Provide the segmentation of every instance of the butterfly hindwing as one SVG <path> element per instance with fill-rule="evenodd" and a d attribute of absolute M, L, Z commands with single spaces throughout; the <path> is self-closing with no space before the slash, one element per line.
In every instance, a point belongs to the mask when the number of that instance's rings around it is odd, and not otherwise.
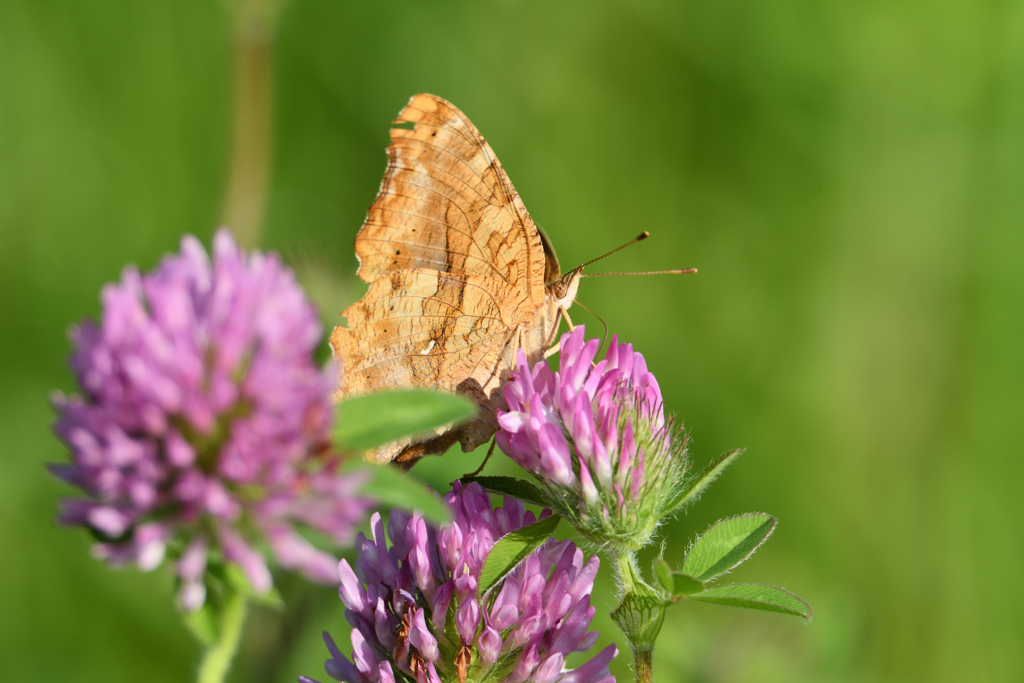
<path fill-rule="evenodd" d="M 412 269 L 392 273 L 373 282 L 365 297 L 344 311 L 349 327 L 336 327 L 330 341 L 336 353 L 346 361 L 338 394 L 347 395 L 396 386 L 430 386 L 453 392 L 464 379 L 472 377 L 484 385 L 492 373 L 486 368 L 495 348 L 503 347 L 512 332 L 499 302 L 510 295 L 510 287 L 502 281 L 471 275 L 459 276 L 426 269 Z"/>

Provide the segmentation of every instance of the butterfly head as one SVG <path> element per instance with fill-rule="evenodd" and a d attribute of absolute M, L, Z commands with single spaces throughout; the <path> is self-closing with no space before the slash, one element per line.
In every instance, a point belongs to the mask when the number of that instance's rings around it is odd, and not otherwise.
<path fill-rule="evenodd" d="M 549 284 L 550 291 L 555 300 L 556 305 L 560 308 L 567 310 L 575 300 L 577 293 L 580 279 L 582 275 L 583 266 L 579 266 L 553 282 Z"/>

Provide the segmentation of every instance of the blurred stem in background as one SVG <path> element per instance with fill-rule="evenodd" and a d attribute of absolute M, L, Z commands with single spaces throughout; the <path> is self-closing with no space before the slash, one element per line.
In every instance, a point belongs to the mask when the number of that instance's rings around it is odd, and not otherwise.
<path fill-rule="evenodd" d="M 231 228 L 242 249 L 254 248 L 259 243 L 265 213 L 270 176 L 273 139 L 273 59 L 276 25 L 285 0 L 225 0 L 230 15 L 233 51 L 231 146 L 220 224 Z"/>
<path fill-rule="evenodd" d="M 217 639 L 207 649 L 200 666 L 196 683 L 223 683 L 227 675 L 238 648 L 248 611 L 246 597 L 238 591 L 229 591 L 224 604 L 221 609 L 217 625 Z"/>
<path fill-rule="evenodd" d="M 273 61 L 276 26 L 284 0 L 225 0 L 230 20 L 232 59 L 231 145 L 220 224 L 231 228 L 242 250 L 254 248 L 260 241 L 269 187 L 273 138 Z M 217 625 L 218 637 L 207 649 L 198 672 L 197 683 L 222 683 L 229 671 L 243 633 L 248 611 L 246 596 L 232 591 L 224 605 Z"/>

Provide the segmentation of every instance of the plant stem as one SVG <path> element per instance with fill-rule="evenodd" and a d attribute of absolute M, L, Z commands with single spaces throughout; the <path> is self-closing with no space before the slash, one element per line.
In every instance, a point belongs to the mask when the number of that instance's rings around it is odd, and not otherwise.
<path fill-rule="evenodd" d="M 661 629 L 665 608 L 662 599 L 642 580 L 634 553 L 614 553 L 611 559 L 622 601 L 620 607 L 611 615 L 629 640 L 635 659 L 634 671 L 637 683 L 653 683 L 653 673 L 652 658 L 654 643 Z"/>
<path fill-rule="evenodd" d="M 644 650 L 642 651 L 635 651 L 635 674 L 637 683 L 653 683 L 652 650 Z"/>
<path fill-rule="evenodd" d="M 276 21 L 282 0 L 228 0 L 232 29 L 233 72 L 231 148 L 220 224 L 232 228 L 239 246 L 252 249 L 259 241 L 266 207 L 271 167 L 273 119 L 273 58 Z"/>
<path fill-rule="evenodd" d="M 638 581 L 643 582 L 639 577 L 639 571 L 636 560 L 635 554 L 626 552 L 614 552 L 611 557 L 613 569 L 616 578 L 616 582 L 620 592 L 616 599 L 620 599 L 627 594 L 633 591 Z"/>
<path fill-rule="evenodd" d="M 247 601 L 246 596 L 231 590 L 226 596 L 220 615 L 218 627 L 219 639 L 207 649 L 200 666 L 196 683 L 223 683 L 239 644 L 247 613 Z"/>

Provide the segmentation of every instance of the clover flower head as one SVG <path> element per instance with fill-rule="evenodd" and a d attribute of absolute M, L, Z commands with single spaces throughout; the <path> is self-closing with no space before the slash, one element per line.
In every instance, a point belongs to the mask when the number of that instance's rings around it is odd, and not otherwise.
<path fill-rule="evenodd" d="M 674 508 L 682 488 L 687 468 L 685 441 L 665 416 L 660 388 L 641 354 L 614 336 L 603 360 L 593 363 L 600 344 L 598 339 L 585 340 L 585 326 L 579 326 L 561 338 L 559 370 L 554 373 L 545 361 L 530 368 L 524 353 L 518 354 L 517 365 L 503 391 L 509 409 L 498 414 L 497 445 L 539 481 L 558 511 L 595 545 L 635 551 L 649 542 L 660 520 Z"/>
<path fill-rule="evenodd" d="M 273 254 L 243 254 L 224 229 L 215 235 L 212 260 L 195 237 L 183 237 L 180 254 L 169 255 L 149 274 L 128 266 L 119 282 L 103 288 L 101 323 L 84 322 L 70 332 L 74 347 L 71 362 L 82 396 L 55 395 L 56 434 L 71 450 L 71 463 L 51 466 L 51 472 L 85 491 L 88 498 L 65 500 L 60 517 L 64 524 L 85 526 L 101 539 L 93 553 L 115 564 L 133 563 L 146 570 L 160 565 L 169 546 L 177 556 L 180 601 L 186 609 L 197 609 L 205 601 L 204 573 L 211 560 L 237 564 L 257 591 L 270 589 L 271 577 L 265 557 L 253 543 L 267 544 L 278 563 L 323 583 L 336 583 L 336 559 L 298 535 L 296 525 L 312 527 L 339 543 L 352 542 L 353 528 L 366 514 L 370 503 L 357 497 L 358 480 L 337 473 L 337 460 L 324 453 L 331 419 L 331 377 L 316 365 L 313 354 L 322 334 L 315 312 L 291 273 Z"/>
<path fill-rule="evenodd" d="M 342 654 L 329 634 L 323 634 L 331 656 L 324 668 L 333 679 L 350 683 L 393 683 L 397 681 L 435 683 L 504 681 L 546 683 L 607 683 L 614 680 L 607 665 L 618 652 L 613 644 L 578 669 L 566 670 L 565 660 L 569 653 L 590 650 L 599 634 L 587 631 L 595 611 L 589 600 L 598 566 L 596 555 L 585 561 L 582 551 L 569 541 L 548 540 L 493 589 L 480 593 L 480 571 L 495 542 L 506 533 L 536 521 L 519 500 L 506 498 L 503 507 L 493 508 L 488 496 L 476 482 L 464 487 L 458 481 L 446 498 L 454 520 L 436 529 L 419 515 L 392 510 L 388 528 L 389 547 L 379 513 L 371 517 L 372 539 L 360 536 L 356 544 L 357 560 L 353 569 L 344 559 L 340 564 L 340 593 L 351 630 L 352 660 Z M 300 681 L 315 683 L 313 679 L 302 677 Z"/>

